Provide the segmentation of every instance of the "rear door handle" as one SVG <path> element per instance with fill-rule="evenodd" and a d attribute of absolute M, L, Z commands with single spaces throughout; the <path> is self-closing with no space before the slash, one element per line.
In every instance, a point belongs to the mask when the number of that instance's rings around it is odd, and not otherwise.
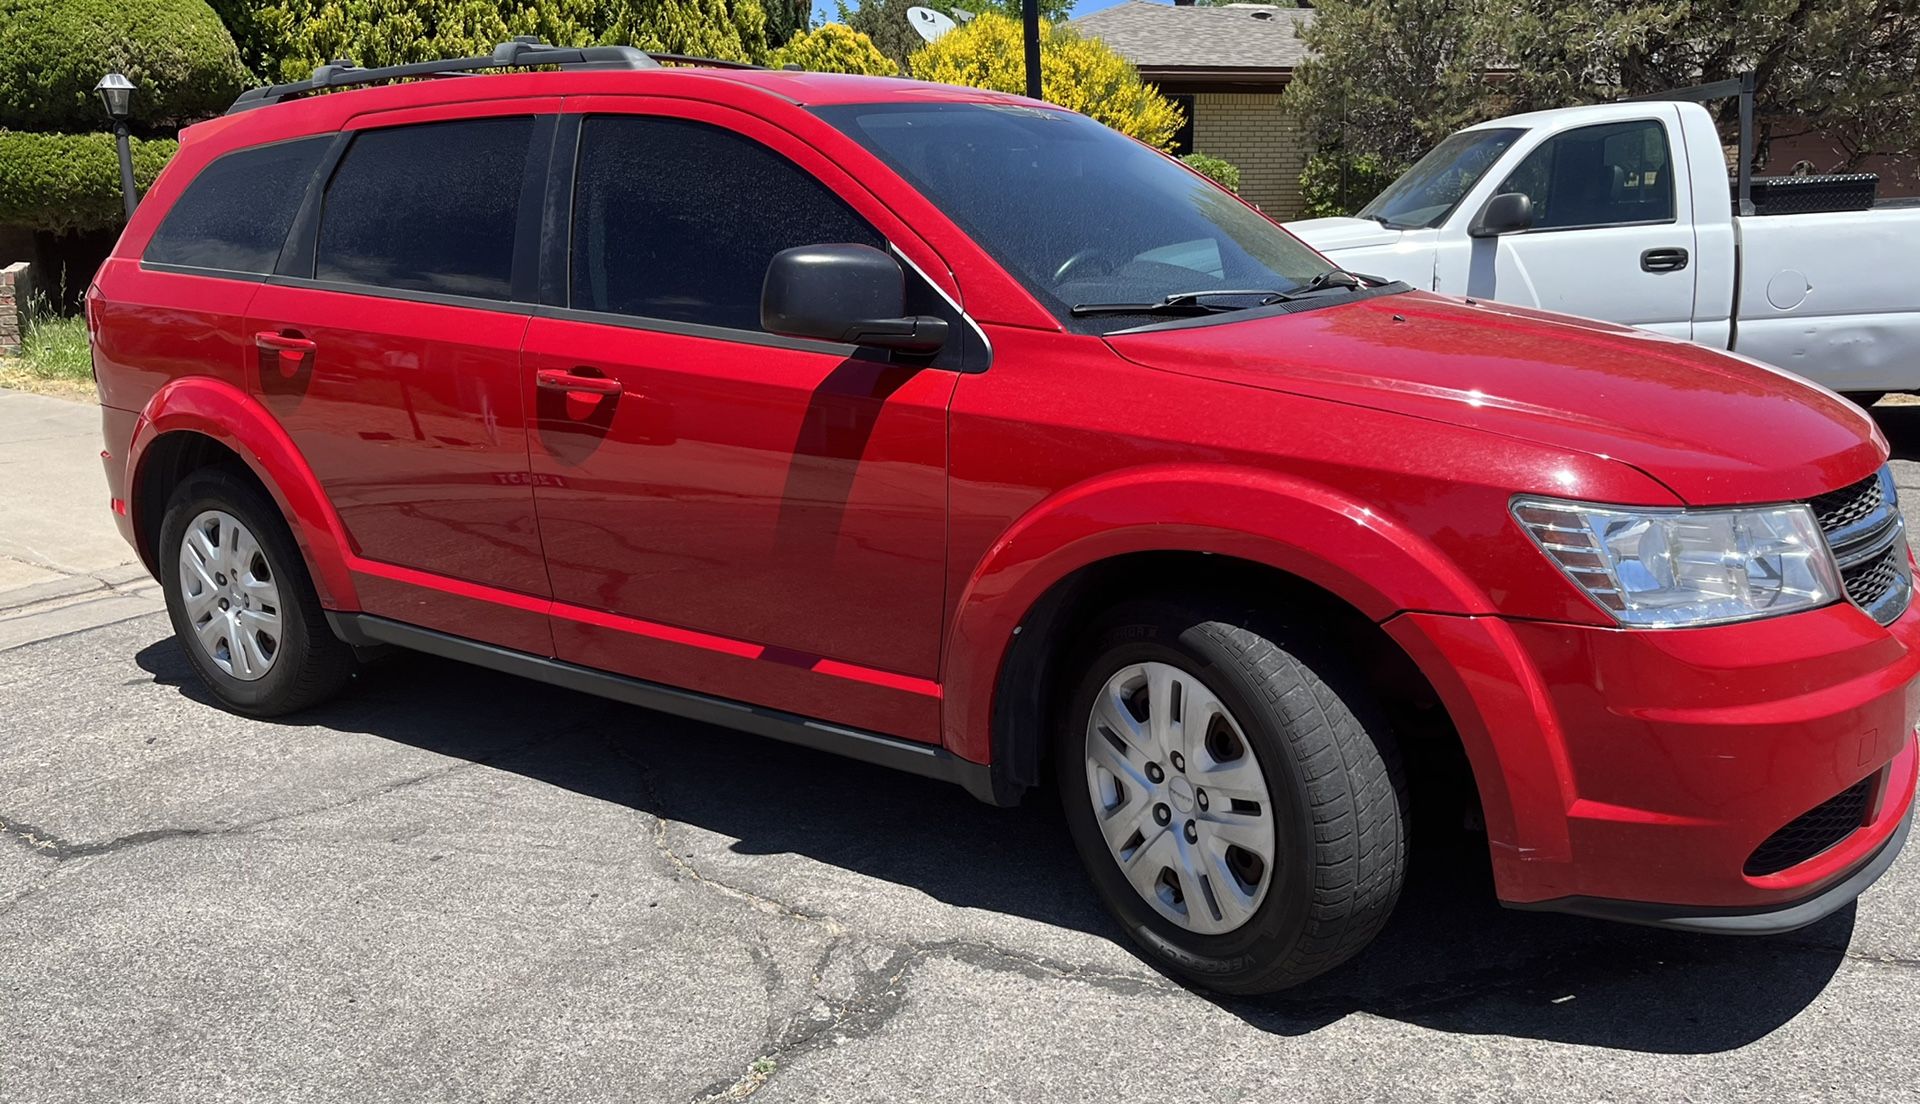
<path fill-rule="evenodd" d="M 263 350 L 291 353 L 306 353 L 316 351 L 317 343 L 311 339 L 295 334 L 268 330 L 257 332 L 254 336 L 254 341 L 257 347 Z"/>
<path fill-rule="evenodd" d="M 1689 259 L 1687 250 L 1683 248 L 1657 248 L 1644 251 L 1640 257 L 1640 267 L 1647 272 L 1668 272 L 1681 270 L 1686 267 Z"/>
<path fill-rule="evenodd" d="M 601 376 L 589 376 L 558 369 L 540 370 L 536 375 L 536 384 L 540 389 L 605 396 L 618 395 L 624 390 L 620 380 Z"/>

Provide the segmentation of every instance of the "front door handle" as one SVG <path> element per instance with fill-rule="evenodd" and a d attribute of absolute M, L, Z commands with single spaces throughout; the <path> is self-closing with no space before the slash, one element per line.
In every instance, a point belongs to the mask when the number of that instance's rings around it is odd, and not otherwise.
<path fill-rule="evenodd" d="M 611 396 L 620 394 L 624 388 L 619 380 L 597 375 L 590 376 L 559 369 L 546 369 L 536 373 L 536 383 L 540 389 L 598 396 Z"/>
<path fill-rule="evenodd" d="M 1669 272 L 1683 270 L 1687 265 L 1689 258 L 1686 248 L 1650 248 L 1640 255 L 1640 267 L 1647 272 Z"/>

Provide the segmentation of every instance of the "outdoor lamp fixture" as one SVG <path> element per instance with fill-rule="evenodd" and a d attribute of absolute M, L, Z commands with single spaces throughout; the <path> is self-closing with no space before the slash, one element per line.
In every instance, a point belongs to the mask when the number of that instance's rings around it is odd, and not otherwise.
<path fill-rule="evenodd" d="M 116 142 L 125 210 L 129 219 L 133 215 L 138 199 L 130 146 L 130 132 L 128 124 L 134 85 L 124 74 L 108 73 L 102 77 L 95 88 L 112 123 Z"/>

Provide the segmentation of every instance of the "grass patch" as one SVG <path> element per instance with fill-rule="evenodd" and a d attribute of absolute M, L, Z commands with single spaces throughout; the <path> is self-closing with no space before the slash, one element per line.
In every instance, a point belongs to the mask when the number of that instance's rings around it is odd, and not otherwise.
<path fill-rule="evenodd" d="M 66 317 L 41 313 L 30 317 L 22 341 L 22 351 L 18 358 L 0 360 L 0 386 L 77 398 L 91 397 L 94 393 L 91 356 L 84 317 Z"/>

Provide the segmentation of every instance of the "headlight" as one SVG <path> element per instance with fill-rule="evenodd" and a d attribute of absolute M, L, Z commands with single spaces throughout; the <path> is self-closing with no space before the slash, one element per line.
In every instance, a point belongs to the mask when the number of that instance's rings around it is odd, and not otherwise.
<path fill-rule="evenodd" d="M 1512 512 L 1523 528 L 1566 575 L 1623 625 L 1642 627 L 1680 627 L 1744 620 L 1816 607 L 1835 601 L 1843 591 L 1838 571 L 1810 508 L 1798 505 L 1746 509 L 1670 510 L 1607 507 L 1529 497 L 1513 500 Z"/>

